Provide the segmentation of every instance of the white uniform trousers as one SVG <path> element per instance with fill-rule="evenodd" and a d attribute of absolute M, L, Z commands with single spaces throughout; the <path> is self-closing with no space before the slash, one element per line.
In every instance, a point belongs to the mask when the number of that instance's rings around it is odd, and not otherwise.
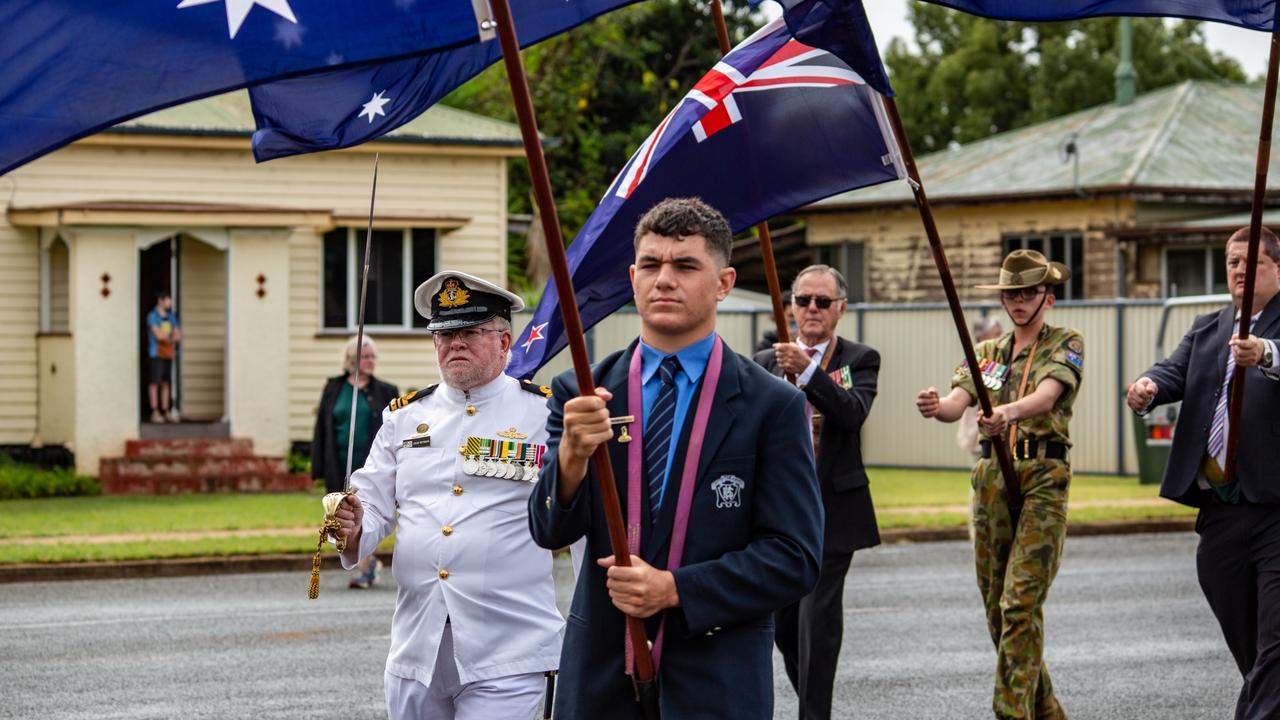
<path fill-rule="evenodd" d="M 446 623 L 437 658 L 431 686 L 427 686 L 415 680 L 403 678 L 386 673 L 384 677 L 384 688 L 389 720 L 532 720 L 539 710 L 545 690 L 545 677 L 542 672 L 507 676 L 464 684 L 459 681 L 454 654 L 451 624 Z"/>

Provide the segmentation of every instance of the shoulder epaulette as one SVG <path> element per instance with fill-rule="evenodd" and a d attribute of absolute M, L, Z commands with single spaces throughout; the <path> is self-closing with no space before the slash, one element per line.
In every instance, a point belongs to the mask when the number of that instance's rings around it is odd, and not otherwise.
<path fill-rule="evenodd" d="M 552 390 L 550 386 L 537 384 L 523 379 L 520 383 L 521 389 L 527 392 L 545 397 L 546 398 L 550 398 L 552 394 Z"/>
<path fill-rule="evenodd" d="M 403 408 L 415 401 L 428 396 L 439 386 L 437 385 L 432 385 L 417 391 L 409 392 L 402 396 L 391 401 L 388 407 L 389 410 L 393 412 Z"/>

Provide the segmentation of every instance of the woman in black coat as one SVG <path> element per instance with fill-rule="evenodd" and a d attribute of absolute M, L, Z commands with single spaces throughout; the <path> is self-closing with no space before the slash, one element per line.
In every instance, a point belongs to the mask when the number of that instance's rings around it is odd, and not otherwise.
<path fill-rule="evenodd" d="M 359 370 L 357 374 L 356 343 L 354 337 L 344 348 L 343 374 L 330 378 L 325 385 L 318 408 L 311 446 L 312 478 L 324 478 L 327 492 L 341 492 L 344 488 L 347 464 L 348 435 L 351 422 L 352 384 L 358 387 L 355 437 L 352 467 L 353 471 L 363 466 L 373 439 L 381 425 L 383 411 L 399 394 L 398 388 L 373 376 L 378 352 L 372 340 L 366 337 L 359 361 Z M 351 582 L 351 587 L 366 587 L 374 583 L 377 568 L 374 556 L 370 555 L 356 570 Z"/>

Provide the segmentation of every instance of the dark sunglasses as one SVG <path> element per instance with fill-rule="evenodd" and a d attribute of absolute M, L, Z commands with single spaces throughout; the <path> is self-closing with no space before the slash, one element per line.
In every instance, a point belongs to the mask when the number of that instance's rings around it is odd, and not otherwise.
<path fill-rule="evenodd" d="M 1002 298 L 1009 300 L 1019 300 L 1029 301 L 1033 300 L 1046 291 L 1044 287 L 1027 287 L 1029 288 L 1007 289 L 1001 291 Z"/>
<path fill-rule="evenodd" d="M 794 303 L 799 307 L 803 308 L 807 308 L 811 301 L 816 305 L 818 309 L 824 310 L 830 308 L 833 302 L 845 298 L 830 298 L 823 296 L 816 296 L 798 295 L 793 298 Z"/>

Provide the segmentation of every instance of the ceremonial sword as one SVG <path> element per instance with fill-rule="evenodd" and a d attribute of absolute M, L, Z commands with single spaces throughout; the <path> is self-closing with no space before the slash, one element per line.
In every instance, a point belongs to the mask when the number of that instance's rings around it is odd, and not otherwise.
<path fill-rule="evenodd" d="M 368 276 L 370 268 L 371 244 L 380 153 L 375 153 L 369 214 L 366 233 L 358 315 L 358 329 L 355 353 L 355 363 L 345 469 L 343 491 L 326 494 L 323 498 L 324 518 L 314 556 L 308 594 L 309 599 L 317 599 L 319 592 L 319 573 L 323 547 L 326 540 L 332 539 L 339 553 L 345 552 L 346 538 L 340 534 L 341 527 L 336 518 L 336 511 L 346 497 L 355 491 L 349 490 L 353 466 L 354 443 L 359 392 L 360 365 L 362 360 Z"/>

